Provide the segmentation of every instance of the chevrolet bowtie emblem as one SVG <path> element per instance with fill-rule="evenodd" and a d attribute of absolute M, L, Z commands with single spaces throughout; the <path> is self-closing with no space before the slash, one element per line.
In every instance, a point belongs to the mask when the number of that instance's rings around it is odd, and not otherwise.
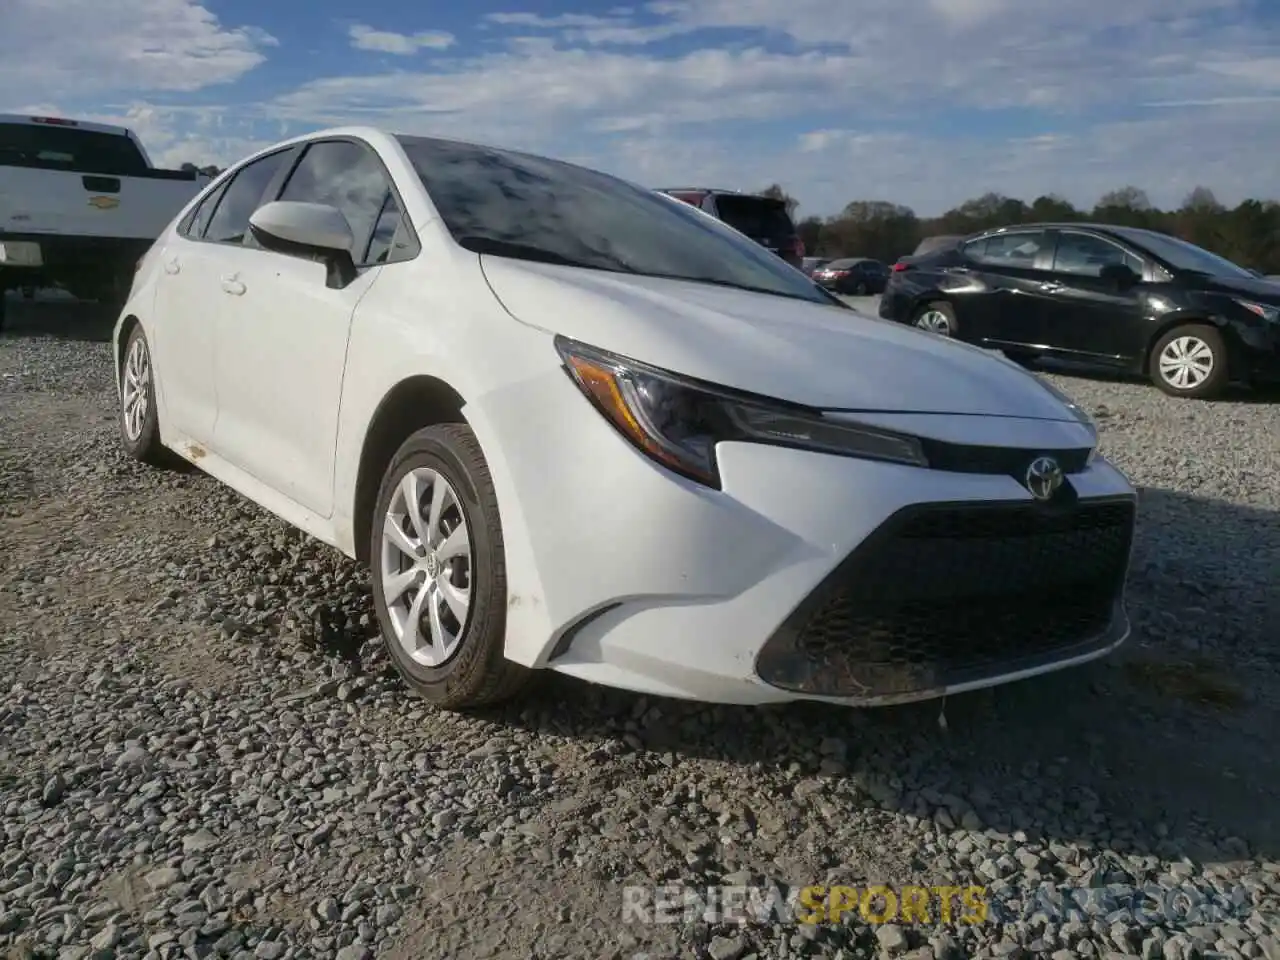
<path fill-rule="evenodd" d="M 100 210 L 114 209 L 119 206 L 120 202 L 118 198 L 109 196 L 95 196 L 90 198 L 88 202 L 90 206 Z"/>

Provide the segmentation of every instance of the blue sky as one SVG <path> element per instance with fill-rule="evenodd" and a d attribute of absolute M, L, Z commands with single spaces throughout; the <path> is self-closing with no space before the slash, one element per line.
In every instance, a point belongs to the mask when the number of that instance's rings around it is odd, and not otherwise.
<path fill-rule="evenodd" d="M 625 6 L 576 0 L 354 3 L 342 0 L 3 0 L 0 4 L 0 111 L 52 112 L 129 124 L 160 162 L 227 163 L 285 136 L 331 125 L 365 122 L 399 131 L 459 136 L 581 161 L 650 185 L 707 184 L 753 190 L 778 181 L 801 200 L 801 214 L 831 214 L 855 199 L 890 199 L 929 216 L 990 189 L 1030 199 L 1050 191 L 1089 205 L 1104 191 L 1131 183 L 1144 187 L 1158 204 L 1177 204 L 1194 185 L 1209 185 L 1225 203 L 1280 192 L 1280 4 L 1274 0 L 662 0 Z"/>

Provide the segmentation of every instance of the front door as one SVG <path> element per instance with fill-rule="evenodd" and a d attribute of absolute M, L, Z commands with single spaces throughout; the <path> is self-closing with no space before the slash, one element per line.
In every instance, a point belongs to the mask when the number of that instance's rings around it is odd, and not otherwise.
<path fill-rule="evenodd" d="M 242 246 L 224 261 L 218 296 L 222 300 L 215 361 L 219 408 L 213 446 L 219 455 L 318 516 L 329 518 L 333 509 L 334 454 L 348 340 L 355 308 L 380 275 L 402 213 L 381 163 L 368 146 L 348 140 L 323 140 L 308 145 L 275 199 L 330 204 L 345 214 L 355 239 L 351 256 L 359 269 L 357 278 L 341 290 L 326 287 L 326 267 L 315 260 Z"/>
<path fill-rule="evenodd" d="M 1142 354 L 1146 347 L 1145 289 L 1140 282 L 1125 286 L 1101 279 L 1100 272 L 1104 266 L 1119 264 L 1129 267 L 1140 281 L 1145 266 L 1141 258 L 1108 239 L 1082 231 L 1064 230 L 1059 232 L 1054 259 L 1053 287 L 1044 307 L 1048 337 L 1063 358 L 1125 366 Z"/>

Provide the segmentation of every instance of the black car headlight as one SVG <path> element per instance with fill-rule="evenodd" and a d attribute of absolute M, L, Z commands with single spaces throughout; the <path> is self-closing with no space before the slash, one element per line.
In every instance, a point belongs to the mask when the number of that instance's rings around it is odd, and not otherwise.
<path fill-rule="evenodd" d="M 601 413 L 627 440 L 655 461 L 680 474 L 713 487 L 721 486 L 715 452 L 717 443 L 727 441 L 751 442 L 923 467 L 930 465 L 919 439 L 869 426 L 834 421 L 809 408 L 703 383 L 558 336 L 554 342 L 572 379 Z"/>

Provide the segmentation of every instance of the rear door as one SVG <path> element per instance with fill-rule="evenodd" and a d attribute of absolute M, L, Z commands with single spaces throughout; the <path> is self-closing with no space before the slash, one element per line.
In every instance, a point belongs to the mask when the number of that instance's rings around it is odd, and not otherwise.
<path fill-rule="evenodd" d="M 1145 352 L 1147 329 L 1143 287 L 1139 282 L 1125 288 L 1103 281 L 1099 275 L 1103 267 L 1112 264 L 1125 264 L 1140 278 L 1144 277 L 1145 261 L 1133 251 L 1108 238 L 1084 230 L 1065 229 L 1058 231 L 1053 263 L 1053 286 L 1045 301 L 1046 339 L 1065 356 L 1122 365 Z"/>
<path fill-rule="evenodd" d="M 1009 230 L 985 235 L 963 244 L 955 265 L 946 269 L 944 281 L 949 291 L 965 341 L 989 343 L 993 346 L 1041 346 L 1046 335 L 1046 305 L 1052 280 L 1052 239 L 1045 229 L 1030 228 Z"/>
<path fill-rule="evenodd" d="M 158 252 L 163 273 L 157 288 L 154 310 L 158 320 L 153 338 L 166 411 L 176 430 L 197 443 L 211 447 L 218 410 L 218 397 L 215 380 L 215 357 L 219 317 L 227 299 L 221 285 L 228 253 L 244 245 L 247 221 L 267 189 L 283 174 L 282 168 L 291 148 L 258 159 L 240 169 L 231 179 L 209 194 L 180 222 L 176 235 L 171 234 Z"/>

